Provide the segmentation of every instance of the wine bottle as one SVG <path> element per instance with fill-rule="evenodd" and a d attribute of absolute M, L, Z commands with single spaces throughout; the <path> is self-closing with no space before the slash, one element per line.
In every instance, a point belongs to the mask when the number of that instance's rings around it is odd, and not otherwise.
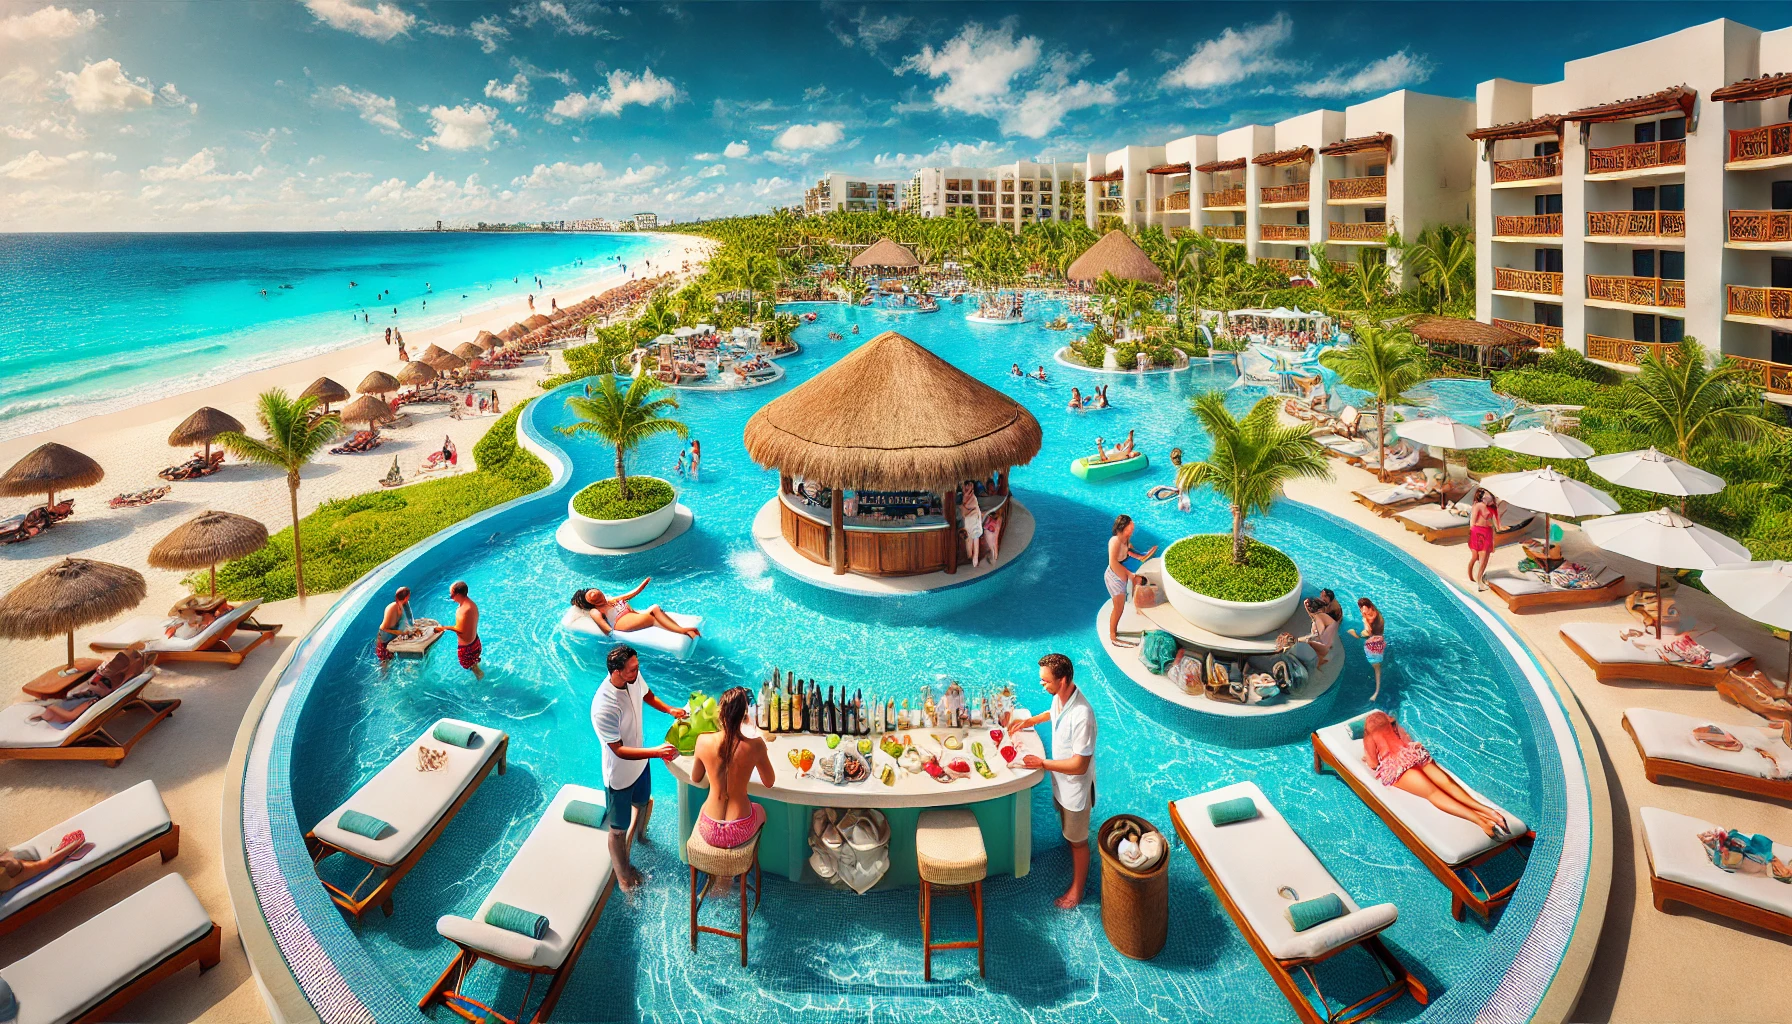
<path fill-rule="evenodd" d="M 853 722 L 855 734 L 863 736 L 867 730 L 865 722 L 864 705 L 862 690 L 856 690 L 853 703 Z"/>
<path fill-rule="evenodd" d="M 836 732 L 836 723 L 835 718 L 836 710 L 833 699 L 831 686 L 830 685 L 820 705 L 822 718 L 820 731 L 831 734 Z"/>
<path fill-rule="evenodd" d="M 793 723 L 791 702 L 793 697 L 788 680 L 780 712 L 780 729 L 784 732 L 791 732 Z"/>
<path fill-rule="evenodd" d="M 826 707 L 821 688 L 815 680 L 811 679 L 809 684 L 813 708 L 810 731 L 824 736 L 828 731 L 826 719 Z"/>

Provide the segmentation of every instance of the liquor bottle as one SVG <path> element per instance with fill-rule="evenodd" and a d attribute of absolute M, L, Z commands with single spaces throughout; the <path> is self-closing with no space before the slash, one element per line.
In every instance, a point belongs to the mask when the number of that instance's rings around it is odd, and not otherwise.
<path fill-rule="evenodd" d="M 887 701 L 887 707 L 885 713 L 885 731 L 897 728 L 896 722 L 895 699 L 890 697 Z"/>
<path fill-rule="evenodd" d="M 780 715 L 780 731 L 785 732 L 793 732 L 792 703 L 792 695 L 788 680 L 781 704 Z"/>
<path fill-rule="evenodd" d="M 833 689 L 830 685 L 820 705 L 821 711 L 821 731 L 828 734 L 837 733 L 837 723 L 836 718 L 837 710 L 833 697 Z"/>
<path fill-rule="evenodd" d="M 870 733 L 870 724 L 867 718 L 864 695 L 861 690 L 855 692 L 855 722 L 858 734 L 864 736 Z"/>
<path fill-rule="evenodd" d="M 775 686 L 771 691 L 768 701 L 767 714 L 767 727 L 770 732 L 777 733 L 782 731 L 780 721 L 780 695 Z"/>
<path fill-rule="evenodd" d="M 801 690 L 800 684 L 793 685 L 787 680 L 787 694 L 789 705 L 787 731 L 802 732 L 802 721 L 799 707 L 797 703 Z"/>
<path fill-rule="evenodd" d="M 810 696 L 813 708 L 811 719 L 811 727 L 810 731 L 824 736 L 828 731 L 826 720 L 826 708 L 822 690 L 817 682 L 811 678 L 809 683 L 810 689 Z"/>
<path fill-rule="evenodd" d="M 899 728 L 906 730 L 911 728 L 909 702 L 907 698 L 903 698 L 899 714 Z"/>
<path fill-rule="evenodd" d="M 884 704 L 874 696 L 873 701 L 872 722 L 872 732 L 880 735 L 885 731 L 884 724 Z"/>
<path fill-rule="evenodd" d="M 841 693 L 841 706 L 840 713 L 842 730 L 844 734 L 853 735 L 857 733 L 857 727 L 855 719 L 855 712 L 852 700 L 847 697 L 842 686 Z"/>

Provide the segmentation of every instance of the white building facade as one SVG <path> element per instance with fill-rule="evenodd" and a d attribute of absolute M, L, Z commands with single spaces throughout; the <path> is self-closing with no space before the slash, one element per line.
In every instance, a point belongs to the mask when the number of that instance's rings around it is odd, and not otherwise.
<path fill-rule="evenodd" d="M 905 183 L 894 181 L 859 180 L 843 173 L 829 172 L 816 181 L 815 185 L 804 192 L 804 212 L 808 215 L 823 215 L 837 211 L 864 212 L 898 209 Z"/>
<path fill-rule="evenodd" d="M 1083 164 L 1071 161 L 1049 162 L 1018 161 L 989 167 L 933 167 L 920 169 L 908 185 L 909 203 L 905 208 L 924 217 L 955 216 L 968 209 L 983 223 L 999 224 L 1017 232 L 1027 224 L 1048 220 L 1065 221 L 1082 218 Z"/>

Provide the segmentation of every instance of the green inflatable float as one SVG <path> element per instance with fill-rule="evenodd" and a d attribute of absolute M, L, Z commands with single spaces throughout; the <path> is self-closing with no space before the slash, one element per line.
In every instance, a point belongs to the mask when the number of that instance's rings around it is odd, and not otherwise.
<path fill-rule="evenodd" d="M 1073 475 L 1081 479 L 1093 482 L 1127 475 L 1146 469 L 1150 463 L 1145 453 L 1139 452 L 1126 459 L 1102 461 L 1094 457 L 1087 456 L 1073 460 L 1070 470 Z"/>

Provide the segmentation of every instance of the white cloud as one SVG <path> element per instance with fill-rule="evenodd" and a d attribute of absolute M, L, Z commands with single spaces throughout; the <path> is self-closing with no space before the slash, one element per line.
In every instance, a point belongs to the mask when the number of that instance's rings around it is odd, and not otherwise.
<path fill-rule="evenodd" d="M 139 173 L 143 180 L 153 182 L 187 181 L 200 182 L 246 181 L 256 177 L 263 171 L 259 167 L 253 172 L 223 173 L 217 172 L 216 150 L 207 148 L 199 151 L 182 163 L 156 165 L 143 168 Z"/>
<path fill-rule="evenodd" d="M 697 173 L 697 177 L 705 179 L 722 175 L 726 173 L 727 169 L 725 164 L 718 163 L 705 167 Z"/>
<path fill-rule="evenodd" d="M 458 151 L 477 149 L 490 149 L 496 146 L 496 136 L 501 133 L 515 136 L 514 129 L 500 119 L 496 109 L 484 104 L 449 106 L 438 106 L 427 109 L 432 121 L 433 134 L 424 140 L 420 147 L 426 149 L 432 144 L 443 149 Z"/>
<path fill-rule="evenodd" d="M 1014 38 L 1014 22 L 1007 21 L 993 30 L 975 22 L 967 23 L 959 33 L 936 51 L 930 44 L 906 59 L 898 68 L 899 73 L 914 70 L 933 78 L 945 78 L 946 82 L 931 94 L 935 104 L 944 109 L 975 114 L 989 114 L 1009 95 L 1013 79 L 1036 64 L 1042 53 L 1040 40 L 1030 36 Z"/>
<path fill-rule="evenodd" d="M 927 153 L 906 154 L 901 152 L 878 154 L 872 161 L 874 167 L 908 170 L 924 167 L 978 166 L 994 162 L 999 157 L 1007 154 L 1005 144 L 984 140 L 973 144 L 942 144 Z"/>
<path fill-rule="evenodd" d="M 484 89 L 484 96 L 515 105 L 519 105 L 528 99 L 529 93 L 529 78 L 524 74 L 519 72 L 507 83 L 497 79 L 489 80 Z"/>
<path fill-rule="evenodd" d="M 1071 81 L 1069 76 L 1084 63 L 1084 59 L 1055 56 L 1048 62 L 1046 70 L 1003 119 L 1003 131 L 1037 139 L 1056 129 L 1068 113 L 1094 106 L 1111 106 L 1119 101 L 1119 89 L 1127 83 L 1127 75 L 1123 70 L 1107 83 L 1094 83 L 1083 80 Z"/>
<path fill-rule="evenodd" d="M 637 76 L 624 69 L 612 70 L 607 77 L 605 88 L 588 93 L 572 93 L 557 101 L 550 110 L 554 117 L 568 119 L 582 119 L 597 115 L 619 115 L 625 107 L 631 105 L 671 107 L 677 98 L 677 87 L 671 80 L 657 76 L 650 67 Z"/>
<path fill-rule="evenodd" d="M 85 64 L 79 73 L 58 72 L 60 84 L 76 110 L 85 113 L 120 111 L 138 107 L 149 107 L 155 102 L 155 95 L 147 81 L 128 78 L 117 59 L 108 59 L 95 63 Z"/>
<path fill-rule="evenodd" d="M 842 122 L 824 121 L 813 124 L 793 124 L 776 136 L 774 143 L 781 150 L 810 150 L 824 148 L 840 143 L 844 135 Z"/>
<path fill-rule="evenodd" d="M 602 180 L 606 172 L 603 164 L 599 162 L 580 164 L 570 164 L 563 161 L 550 164 L 537 164 L 530 174 L 512 179 L 511 186 L 519 188 L 546 188 L 583 185 Z"/>
<path fill-rule="evenodd" d="M 579 10 L 584 5 L 575 5 L 572 9 L 558 0 L 535 0 L 529 3 L 513 8 L 513 14 L 520 18 L 526 26 L 532 27 L 539 22 L 544 22 L 566 33 L 576 35 L 603 35 L 602 30 L 584 21 Z"/>
<path fill-rule="evenodd" d="M 612 180 L 612 184 L 617 187 L 628 187 L 648 183 L 662 176 L 668 169 L 662 165 L 648 165 L 638 168 L 630 168 L 621 175 Z"/>
<path fill-rule="evenodd" d="M 723 150 L 723 156 L 732 159 L 745 158 L 750 152 L 750 146 L 746 140 L 740 141 L 730 141 Z"/>
<path fill-rule="evenodd" d="M 0 177 L 17 180 L 39 179 L 51 176 L 55 172 L 70 165 L 86 162 L 111 162 L 117 158 L 112 154 L 101 152 L 75 151 L 64 156 L 46 155 L 35 149 L 22 156 L 0 165 Z"/>
<path fill-rule="evenodd" d="M 321 22 L 333 28 L 385 43 L 400 34 L 406 34 L 416 22 L 415 16 L 386 0 L 379 0 L 372 8 L 354 0 L 302 0 L 307 9 Z"/>
<path fill-rule="evenodd" d="M 1435 67 L 1428 58 L 1403 49 L 1373 62 L 1354 72 L 1334 71 L 1320 79 L 1296 84 L 1293 91 L 1308 97 L 1349 97 L 1363 94 L 1388 91 L 1427 81 Z"/>
<path fill-rule="evenodd" d="M 79 13 L 67 8 L 49 6 L 30 13 L 0 18 L 0 43 L 57 41 L 70 38 L 92 29 L 101 20 L 101 16 L 91 9 Z"/>
<path fill-rule="evenodd" d="M 1190 56 L 1164 76 L 1164 84 L 1192 89 L 1208 89 L 1237 84 L 1253 76 L 1282 73 L 1299 67 L 1277 57 L 1276 51 L 1292 37 L 1292 23 L 1286 14 L 1279 13 L 1270 21 L 1238 30 L 1228 27 L 1219 36 L 1201 42 Z"/>
<path fill-rule="evenodd" d="M 414 185 L 407 184 L 402 178 L 391 178 L 370 187 L 363 195 L 363 199 L 373 205 L 400 212 L 423 214 L 464 216 L 481 212 L 490 208 L 491 191 L 480 182 L 477 174 L 471 175 L 462 183 L 438 176 L 432 171 Z"/>
<path fill-rule="evenodd" d="M 867 52 L 875 53 L 880 46 L 889 44 L 899 38 L 913 20 L 905 16 L 889 15 L 871 16 L 866 8 L 861 7 L 847 26 L 835 25 L 830 27 L 841 44 L 849 48 L 860 44 Z"/>
<path fill-rule="evenodd" d="M 73 141 L 84 139 L 87 133 L 77 125 L 72 116 L 63 116 L 52 113 L 33 122 L 0 125 L 0 134 L 13 140 L 28 141 L 45 136 L 54 135 Z"/>
<path fill-rule="evenodd" d="M 319 99 L 340 108 L 355 110 L 364 121 L 379 128 L 382 132 L 408 138 L 412 136 L 403 128 L 395 98 L 382 96 L 367 90 L 356 89 L 345 85 L 337 85 L 317 93 Z"/>
<path fill-rule="evenodd" d="M 500 42 L 508 38 L 510 34 L 494 15 L 488 15 L 471 23 L 467 31 L 481 46 L 482 51 L 489 54 L 496 51 Z"/>

